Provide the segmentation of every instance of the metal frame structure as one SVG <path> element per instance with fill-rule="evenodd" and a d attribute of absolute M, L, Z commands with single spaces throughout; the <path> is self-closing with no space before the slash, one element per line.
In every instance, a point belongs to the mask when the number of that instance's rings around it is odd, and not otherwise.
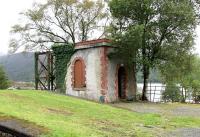
<path fill-rule="evenodd" d="M 45 90 L 54 91 L 56 90 L 55 77 L 55 68 L 54 57 L 51 51 L 46 51 L 48 52 L 36 52 L 35 55 L 35 89 L 38 90 Z"/>

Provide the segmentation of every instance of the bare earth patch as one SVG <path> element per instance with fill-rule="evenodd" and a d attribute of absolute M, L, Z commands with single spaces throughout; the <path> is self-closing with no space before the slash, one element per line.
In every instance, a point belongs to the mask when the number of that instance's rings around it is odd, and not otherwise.
<path fill-rule="evenodd" d="M 20 100 L 27 99 L 27 97 L 21 96 L 16 94 L 6 93 L 5 94 L 1 94 L 1 96 L 4 96 L 9 98 L 16 99 Z"/>
<path fill-rule="evenodd" d="M 8 128 L 19 132 L 22 133 L 32 136 L 36 137 L 42 135 L 42 134 L 46 134 L 48 131 L 49 130 L 43 127 L 27 121 L 18 119 L 17 118 L 9 117 L 0 117 L 0 125 L 1 125 Z"/>
<path fill-rule="evenodd" d="M 112 104 L 112 106 L 125 109 L 136 112 L 143 113 L 159 113 L 159 115 L 162 111 L 158 106 L 157 104 L 153 104 L 141 103 L 125 103 L 122 102 L 118 103 Z"/>
<path fill-rule="evenodd" d="M 135 131 L 127 131 L 122 128 L 123 126 L 119 124 L 112 122 L 114 121 L 105 120 L 95 119 L 91 119 L 88 124 L 90 126 L 92 125 L 91 129 L 92 128 L 96 129 L 94 128 L 96 128 L 103 132 L 106 132 L 108 137 L 123 137 L 121 136 L 126 137 L 135 137 L 134 132 Z"/>
<path fill-rule="evenodd" d="M 47 112 L 50 113 L 54 114 L 67 115 L 72 115 L 73 113 L 69 111 L 65 110 L 56 109 L 52 108 L 47 108 Z"/>

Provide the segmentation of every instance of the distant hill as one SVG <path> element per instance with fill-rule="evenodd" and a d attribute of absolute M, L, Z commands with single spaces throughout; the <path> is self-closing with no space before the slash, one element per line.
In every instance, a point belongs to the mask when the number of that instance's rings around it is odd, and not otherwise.
<path fill-rule="evenodd" d="M 28 52 L 24 53 L 19 53 L 10 55 L 0 56 L 0 66 L 1 64 L 4 68 L 10 80 L 15 81 L 31 82 L 34 81 L 34 53 Z"/>
<path fill-rule="evenodd" d="M 162 83 L 161 78 L 161 76 L 158 70 L 156 69 L 152 69 L 154 70 L 150 70 L 149 82 L 154 83 Z M 143 80 L 142 75 L 143 77 L 142 71 L 139 71 L 137 74 L 137 82 L 139 83 L 143 83 Z"/>
<path fill-rule="evenodd" d="M 34 80 L 34 53 L 28 52 L 24 53 L 19 53 L 11 55 L 1 56 L 0 57 L 0 65 L 4 65 L 3 66 L 10 80 L 14 81 L 27 82 L 33 82 Z M 150 79 L 151 82 L 155 82 L 158 83 L 162 80 L 160 80 L 160 75 L 158 71 L 156 70 L 151 70 Z M 140 70 L 137 74 L 137 81 L 138 83 L 142 83 L 143 81 L 142 77 L 142 73 Z"/>

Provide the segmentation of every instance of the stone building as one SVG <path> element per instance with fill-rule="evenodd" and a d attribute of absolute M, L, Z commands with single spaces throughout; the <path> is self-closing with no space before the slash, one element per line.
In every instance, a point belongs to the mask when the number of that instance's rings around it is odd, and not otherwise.
<path fill-rule="evenodd" d="M 97 39 L 99 40 L 86 41 L 75 44 L 75 52 L 72 57 L 68 65 L 67 73 L 66 78 L 66 94 L 69 95 L 87 99 L 92 100 L 104 102 L 113 102 L 117 101 L 121 99 L 132 99 L 135 97 L 134 84 L 133 77 L 132 79 L 133 74 L 132 70 L 127 69 L 126 67 L 120 59 L 112 59 L 108 58 L 108 54 L 114 50 L 110 43 L 110 40 L 106 39 Z"/>

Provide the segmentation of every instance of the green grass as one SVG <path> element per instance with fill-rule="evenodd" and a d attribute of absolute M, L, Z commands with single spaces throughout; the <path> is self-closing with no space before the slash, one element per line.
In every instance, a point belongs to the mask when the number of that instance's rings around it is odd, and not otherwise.
<path fill-rule="evenodd" d="M 140 136 L 144 137 L 149 136 L 155 136 L 160 134 L 166 131 L 179 127 L 200 127 L 200 119 L 191 117 L 168 117 L 157 114 L 145 114 L 133 112 L 126 110 L 112 107 L 108 105 L 95 103 L 66 96 L 59 95 L 51 93 L 35 91 L 7 91 L 3 90 L 5 91 L 0 91 L 0 117 L 6 116 L 10 116 L 28 121 L 40 126 L 47 128 L 49 132 L 41 136 L 60 137 L 90 137 L 131 137 Z"/>

